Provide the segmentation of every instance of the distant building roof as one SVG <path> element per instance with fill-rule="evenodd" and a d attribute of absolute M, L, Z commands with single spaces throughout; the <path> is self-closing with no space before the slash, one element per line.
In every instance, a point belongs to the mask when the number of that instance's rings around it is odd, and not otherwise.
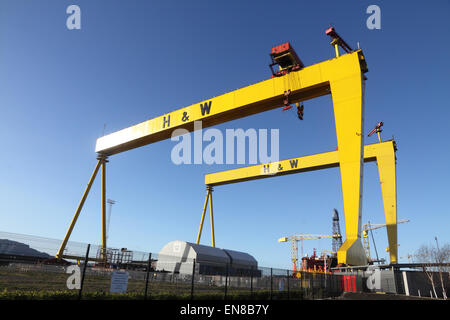
<path fill-rule="evenodd" d="M 46 253 L 30 248 L 29 245 L 20 242 L 14 241 L 7 239 L 0 239 L 0 254 L 16 255 L 34 257 L 46 258 L 50 258 L 53 257 Z"/>
<path fill-rule="evenodd" d="M 257 262 L 255 258 L 249 254 L 247 253 L 231 250 L 227 249 L 223 249 L 229 256 L 231 260 L 231 264 L 236 265 L 248 266 L 257 267 Z"/>
<path fill-rule="evenodd" d="M 197 262 L 207 261 L 212 262 L 217 262 L 226 264 L 230 262 L 227 254 L 221 249 L 213 247 L 202 245 L 192 243 L 183 241 L 177 240 L 170 242 L 163 247 L 159 253 L 158 260 L 162 260 L 165 256 L 175 257 L 183 259 L 190 259 L 188 260 L 196 259 Z"/>

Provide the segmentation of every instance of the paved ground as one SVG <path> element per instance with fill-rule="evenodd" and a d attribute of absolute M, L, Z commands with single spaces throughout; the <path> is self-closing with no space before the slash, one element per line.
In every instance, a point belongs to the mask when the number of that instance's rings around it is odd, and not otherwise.
<path fill-rule="evenodd" d="M 427 297 L 421 297 L 401 295 L 397 294 L 381 293 L 364 293 L 344 292 L 341 296 L 336 299 L 339 300 L 434 300 L 438 301 L 442 299 L 434 299 Z"/>

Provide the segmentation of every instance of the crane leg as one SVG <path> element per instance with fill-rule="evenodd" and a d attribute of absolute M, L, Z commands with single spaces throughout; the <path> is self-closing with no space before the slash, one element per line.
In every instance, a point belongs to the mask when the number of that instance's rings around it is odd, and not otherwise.
<path fill-rule="evenodd" d="M 212 247 L 215 247 L 215 240 L 214 225 L 213 210 L 212 193 L 212 187 L 209 193 L 210 209 L 211 234 L 211 239 Z"/>
<path fill-rule="evenodd" d="M 356 72 L 348 77 L 330 81 L 334 111 L 341 177 L 344 210 L 346 231 L 346 241 L 339 249 L 337 254 L 339 263 L 350 265 L 363 265 L 367 263 L 367 260 L 361 240 L 360 233 L 361 229 L 363 164 L 364 130 L 363 125 L 364 103 L 364 77 L 360 72 Z"/>
<path fill-rule="evenodd" d="M 106 233 L 106 165 L 107 161 L 105 156 L 105 158 L 102 158 L 102 175 L 101 192 L 101 202 L 102 200 L 101 209 L 102 233 L 102 258 L 105 264 L 106 262 L 107 256 L 106 252 L 107 248 Z"/>
<path fill-rule="evenodd" d="M 204 205 L 203 212 L 202 210 L 202 215 L 200 225 L 196 242 L 196 244 L 199 244 L 201 236 L 204 220 L 207 207 L 210 193 L 210 188 L 211 187 L 207 186 L 207 192 Z"/>
<path fill-rule="evenodd" d="M 397 215 L 396 180 L 396 166 L 395 151 L 392 145 L 385 145 L 377 157 L 377 161 L 379 173 L 385 216 L 386 225 L 389 247 L 390 263 L 397 263 L 397 256 L 398 252 L 397 243 Z"/>
<path fill-rule="evenodd" d="M 84 205 L 85 201 L 98 172 L 100 167 L 102 164 L 102 159 L 98 159 L 97 165 L 96 166 L 93 172 L 86 188 L 81 199 L 73 218 L 67 232 L 61 245 L 55 257 L 59 259 L 63 258 L 65 248 L 78 218 L 81 211 Z"/>

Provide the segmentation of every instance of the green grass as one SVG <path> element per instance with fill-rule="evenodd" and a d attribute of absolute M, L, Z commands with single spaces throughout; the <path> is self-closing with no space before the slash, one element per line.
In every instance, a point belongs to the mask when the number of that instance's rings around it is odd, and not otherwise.
<path fill-rule="evenodd" d="M 0 269 L 0 300 L 78 300 L 78 290 L 69 290 L 65 284 L 70 274 L 33 271 L 21 271 L 6 269 Z M 89 300 L 144 300 L 145 280 L 129 280 L 126 294 L 109 294 L 111 280 L 110 276 L 102 276 L 86 275 L 83 286 L 82 298 Z M 149 280 L 147 299 L 162 300 L 189 300 L 191 296 L 191 282 L 154 281 Z M 227 292 L 227 300 L 270 300 L 270 290 L 254 290 L 253 295 L 248 288 L 229 288 Z M 194 284 L 194 300 L 224 300 L 224 286 Z M 304 289 L 296 290 L 291 289 L 289 299 L 312 299 L 312 292 Z M 280 292 L 273 290 L 272 299 L 288 299 L 287 292 Z M 322 293 L 318 290 L 314 295 L 317 299 Z"/>

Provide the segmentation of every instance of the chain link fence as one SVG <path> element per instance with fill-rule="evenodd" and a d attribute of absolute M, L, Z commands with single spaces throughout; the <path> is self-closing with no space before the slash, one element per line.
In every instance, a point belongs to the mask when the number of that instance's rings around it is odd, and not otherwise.
<path fill-rule="evenodd" d="M 253 267 L 246 269 L 237 269 L 228 264 L 210 262 L 206 265 L 193 259 L 186 258 L 170 271 L 165 270 L 157 264 L 174 258 L 173 257 L 124 249 L 106 249 L 106 264 L 101 248 L 97 246 L 73 242 L 68 242 L 62 261 L 54 258 L 61 242 L 57 240 L 31 236 L 0 232 L 0 299 L 184 299 L 189 300 L 194 299 L 211 300 L 215 299 L 238 300 L 263 300 L 324 299 L 338 296 L 343 292 L 338 275 L 321 273 L 299 272 L 295 273 L 291 270 L 261 267 Z"/>

